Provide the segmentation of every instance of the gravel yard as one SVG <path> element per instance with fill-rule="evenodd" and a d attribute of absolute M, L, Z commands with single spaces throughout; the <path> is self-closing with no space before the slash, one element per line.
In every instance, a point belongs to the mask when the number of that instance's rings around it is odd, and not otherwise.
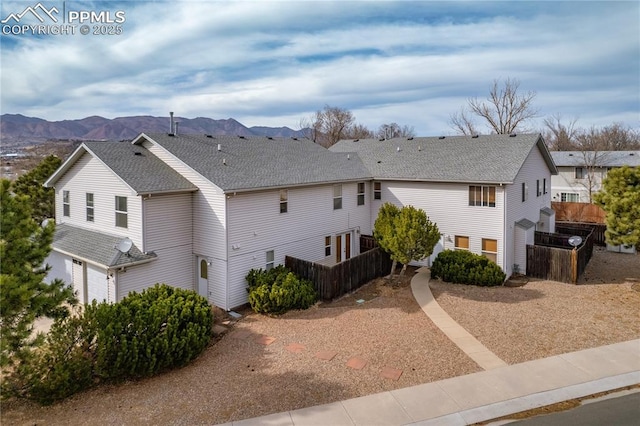
<path fill-rule="evenodd" d="M 1 421 L 3 425 L 64 424 L 215 424 L 336 401 L 470 373 L 481 370 L 438 330 L 417 305 L 406 282 L 393 289 L 378 279 L 356 293 L 329 304 L 320 304 L 307 311 L 289 313 L 279 318 L 271 318 L 244 312 L 245 316 L 221 339 L 189 366 L 154 378 L 96 388 L 49 407 L 18 401 L 3 404 Z M 521 288 L 483 288 L 431 282 L 433 292 L 441 306 L 491 350 L 510 364 L 556 354 L 640 337 L 640 292 L 632 288 L 632 279 L 640 279 L 640 257 L 597 251 L 582 281 L 599 285 L 573 285 L 533 280 Z M 384 367 L 403 371 L 398 380 L 380 377 Z M 354 357 L 367 362 L 362 369 L 349 368 L 346 364 Z M 330 360 L 318 359 L 318 352 L 335 356 Z"/>

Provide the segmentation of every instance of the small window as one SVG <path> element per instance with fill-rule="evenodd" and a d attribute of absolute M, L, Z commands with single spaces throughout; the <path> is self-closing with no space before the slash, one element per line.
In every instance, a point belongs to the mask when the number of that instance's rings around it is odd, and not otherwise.
<path fill-rule="evenodd" d="M 561 202 L 579 202 L 579 194 L 577 193 L 570 193 L 562 192 L 561 195 Z"/>
<path fill-rule="evenodd" d="M 338 184 L 333 186 L 333 210 L 342 209 L 342 184 Z"/>
<path fill-rule="evenodd" d="M 576 167 L 575 170 L 575 179 L 584 179 L 586 176 L 586 172 L 584 167 Z"/>
<path fill-rule="evenodd" d="M 200 263 L 200 278 L 204 279 L 208 279 L 208 264 L 206 260 L 202 259 Z"/>
<path fill-rule="evenodd" d="M 86 220 L 90 222 L 94 222 L 94 194 L 92 193 L 86 193 Z"/>
<path fill-rule="evenodd" d="M 469 248 L 469 237 L 467 236 L 458 236 L 456 235 L 454 241 L 455 245 L 455 249 L 460 250 L 468 250 Z"/>
<path fill-rule="evenodd" d="M 373 183 L 374 187 L 373 193 L 374 195 L 374 199 L 377 200 L 381 200 L 381 182 L 375 182 Z"/>
<path fill-rule="evenodd" d="M 331 256 L 331 236 L 326 236 L 325 239 L 325 257 L 327 257 Z"/>
<path fill-rule="evenodd" d="M 526 202 L 528 197 L 528 186 L 524 181 L 521 185 L 522 191 L 522 202 Z"/>
<path fill-rule="evenodd" d="M 128 218 L 127 201 L 127 197 L 117 196 L 115 198 L 115 207 L 116 227 L 127 228 L 128 226 Z"/>
<path fill-rule="evenodd" d="M 497 264 L 497 240 L 491 239 L 482 239 L 482 255 Z"/>
<path fill-rule="evenodd" d="M 542 191 L 540 183 L 540 179 L 536 180 L 536 191 L 537 197 L 541 196 L 542 195 Z"/>
<path fill-rule="evenodd" d="M 271 250 L 266 252 L 266 262 L 265 269 L 268 270 L 274 268 L 274 250 Z"/>
<path fill-rule="evenodd" d="M 70 217 L 70 195 L 69 191 L 65 190 L 63 192 L 63 216 Z"/>
<path fill-rule="evenodd" d="M 357 204 L 358 206 L 366 204 L 365 203 L 365 183 L 360 181 L 357 185 Z"/>
<path fill-rule="evenodd" d="M 288 190 L 280 190 L 280 213 L 286 213 L 288 210 Z"/>
<path fill-rule="evenodd" d="M 547 182 L 545 177 L 543 180 L 543 193 L 546 194 L 548 193 Z"/>

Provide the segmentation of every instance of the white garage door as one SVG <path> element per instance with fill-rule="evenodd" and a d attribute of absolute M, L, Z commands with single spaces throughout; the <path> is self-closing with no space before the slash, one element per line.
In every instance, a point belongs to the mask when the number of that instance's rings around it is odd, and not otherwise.
<path fill-rule="evenodd" d="M 87 277 L 88 303 L 91 303 L 94 299 L 99 302 L 108 301 L 108 292 L 107 271 L 101 268 L 88 264 L 86 269 Z"/>
<path fill-rule="evenodd" d="M 69 285 L 73 282 L 72 271 L 72 261 L 70 257 L 64 255 L 54 251 L 52 251 L 44 262 L 51 267 L 45 279 L 45 283 L 51 283 L 55 279 L 60 279 Z"/>

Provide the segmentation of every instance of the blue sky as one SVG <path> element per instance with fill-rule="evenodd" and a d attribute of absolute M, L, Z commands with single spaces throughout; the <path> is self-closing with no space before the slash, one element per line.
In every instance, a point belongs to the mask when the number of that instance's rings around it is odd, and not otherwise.
<path fill-rule="evenodd" d="M 534 91 L 538 118 L 529 125 L 534 131 L 542 128 L 542 119 L 556 113 L 582 127 L 603 126 L 616 121 L 640 129 L 640 3 L 636 1 L 515 2 L 406 1 L 390 2 L 267 1 L 223 2 L 185 1 L 115 2 L 39 1 L 47 10 L 109 12 L 112 19 L 117 11 L 125 12 L 120 35 L 80 35 L 78 24 L 74 35 L 5 34 L 1 34 L 0 112 L 58 120 L 98 115 L 110 118 L 131 115 L 167 116 L 170 110 L 183 117 L 234 118 L 248 126 L 258 125 L 299 127 L 301 119 L 328 105 L 351 109 L 358 122 L 375 130 L 382 122 L 413 126 L 419 136 L 454 134 L 447 120 L 471 97 L 485 98 L 494 79 L 518 78 L 521 91 Z M 2 1 L 0 20 L 38 4 L 34 1 Z M 33 16 L 24 16 L 19 24 L 39 24 Z"/>

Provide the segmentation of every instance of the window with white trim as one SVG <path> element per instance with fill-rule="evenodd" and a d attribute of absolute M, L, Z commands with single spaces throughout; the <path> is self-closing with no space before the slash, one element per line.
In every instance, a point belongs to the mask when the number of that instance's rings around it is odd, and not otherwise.
<path fill-rule="evenodd" d="M 572 193 L 562 192 L 561 195 L 561 202 L 579 202 L 579 194 L 577 193 Z"/>
<path fill-rule="evenodd" d="M 381 182 L 374 182 L 373 185 L 373 189 L 374 199 L 377 200 L 381 200 Z"/>
<path fill-rule="evenodd" d="M 266 260 L 265 269 L 268 270 L 274 268 L 274 250 L 270 250 L 266 252 Z"/>
<path fill-rule="evenodd" d="M 337 184 L 333 186 L 333 210 L 342 209 L 342 186 L 341 184 Z"/>
<path fill-rule="evenodd" d="M 363 182 L 358 182 L 357 185 L 357 204 L 358 206 L 366 204 L 365 203 L 365 183 Z"/>
<path fill-rule="evenodd" d="M 281 190 L 279 191 L 280 201 L 280 213 L 286 213 L 288 210 L 288 190 L 284 189 L 286 190 Z"/>
<path fill-rule="evenodd" d="M 543 193 L 546 194 L 548 193 L 547 182 L 546 178 L 544 178 L 543 181 Z"/>
<path fill-rule="evenodd" d="M 116 227 L 127 228 L 128 226 L 128 216 L 127 197 L 115 196 L 115 223 Z"/>
<path fill-rule="evenodd" d="M 575 167 L 575 179 L 584 179 L 586 176 L 586 169 L 583 167 Z"/>
<path fill-rule="evenodd" d="M 94 194 L 92 193 L 86 193 L 86 220 L 90 222 L 94 222 Z"/>
<path fill-rule="evenodd" d="M 467 236 L 460 236 L 456 235 L 454 238 L 454 243 L 456 251 L 457 250 L 468 250 L 469 248 L 469 237 Z"/>
<path fill-rule="evenodd" d="M 542 195 L 542 191 L 539 178 L 538 180 L 537 178 L 536 183 L 536 191 L 537 197 L 538 197 Z"/>
<path fill-rule="evenodd" d="M 482 255 L 497 264 L 497 240 L 491 239 L 486 239 L 482 238 Z"/>
<path fill-rule="evenodd" d="M 526 202 L 528 198 L 528 186 L 524 181 L 521 185 L 522 191 L 522 202 Z"/>
<path fill-rule="evenodd" d="M 470 185 L 469 188 L 469 206 L 481 206 L 496 207 L 496 186 L 478 186 Z"/>
<path fill-rule="evenodd" d="M 332 239 L 331 236 L 326 236 L 325 239 L 325 257 L 327 257 L 331 256 Z"/>
<path fill-rule="evenodd" d="M 70 217 L 70 192 L 66 190 L 63 190 L 63 216 Z"/>

